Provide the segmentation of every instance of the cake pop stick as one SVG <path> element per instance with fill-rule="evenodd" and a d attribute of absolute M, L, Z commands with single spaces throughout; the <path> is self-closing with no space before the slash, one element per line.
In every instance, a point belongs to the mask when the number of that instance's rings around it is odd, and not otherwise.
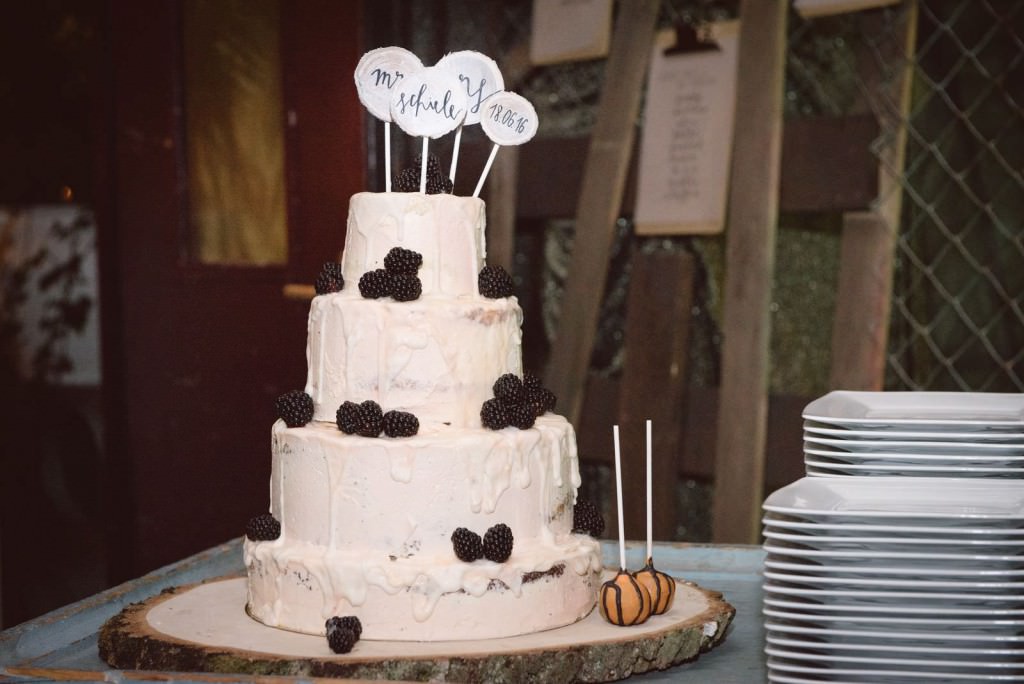
<path fill-rule="evenodd" d="M 473 197 L 477 198 L 500 145 L 520 145 L 531 139 L 536 133 L 538 126 L 537 115 L 532 105 L 523 97 L 515 93 L 504 91 L 489 97 L 482 120 L 481 126 L 488 137 L 494 144 L 487 162 L 474 191 Z"/>
<path fill-rule="evenodd" d="M 620 447 L 618 426 L 614 425 L 613 435 L 615 458 L 616 488 L 619 536 L 620 568 L 614 579 L 605 582 L 601 588 L 599 602 L 600 613 L 605 620 L 618 626 L 626 626 L 640 624 L 646 621 L 651 613 L 651 598 L 648 589 L 626 570 Z"/>
<path fill-rule="evenodd" d="M 451 72 L 433 67 L 428 67 L 406 77 L 392 91 L 390 106 L 392 118 L 406 133 L 423 138 L 420 186 L 421 193 L 426 191 L 426 173 L 429 139 L 440 137 L 456 128 L 465 117 L 468 106 L 467 99 L 460 90 L 458 78 Z"/>
<path fill-rule="evenodd" d="M 355 72 L 355 81 L 359 99 L 374 117 L 384 122 L 385 172 L 385 190 L 390 193 L 392 180 L 391 167 L 391 124 L 392 118 L 390 110 L 391 91 L 406 76 L 423 68 L 420 59 L 409 51 L 399 47 L 386 47 L 372 50 L 364 54 L 357 65 Z"/>
<path fill-rule="evenodd" d="M 676 587 L 674 579 L 665 573 L 655 569 L 653 565 L 652 496 L 652 429 L 651 420 L 646 420 L 646 510 L 647 546 L 646 565 L 634 574 L 638 582 L 646 587 L 651 597 L 653 615 L 659 615 L 665 613 L 672 606 Z"/>
<path fill-rule="evenodd" d="M 497 64 L 490 58 L 476 51 L 464 50 L 445 55 L 435 66 L 453 72 L 457 77 L 467 96 L 469 105 L 465 119 L 456 129 L 449 178 L 454 183 L 463 127 L 480 123 L 482 114 L 484 101 L 493 95 L 504 90 L 504 81 Z"/>

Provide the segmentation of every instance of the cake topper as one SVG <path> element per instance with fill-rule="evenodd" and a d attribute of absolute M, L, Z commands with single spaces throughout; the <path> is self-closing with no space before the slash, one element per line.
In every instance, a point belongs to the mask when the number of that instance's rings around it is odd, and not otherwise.
<path fill-rule="evenodd" d="M 405 77 L 392 91 L 390 105 L 392 118 L 405 133 L 423 138 L 420 193 L 425 192 L 429 139 L 441 137 L 455 129 L 465 118 L 468 107 L 468 97 L 463 93 L 457 76 L 452 72 L 434 67 L 427 67 Z"/>
<path fill-rule="evenodd" d="M 619 539 L 620 567 L 616 576 L 602 585 L 599 598 L 599 609 L 603 618 L 614 625 L 623 626 L 637 625 L 646 621 L 651 613 L 651 597 L 647 588 L 626 570 L 620 446 L 618 425 L 614 425 L 613 432 L 615 459 L 616 485 Z"/>
<path fill-rule="evenodd" d="M 676 587 L 675 579 L 665 573 L 657 570 L 653 564 L 652 512 L 652 429 L 651 420 L 646 420 L 646 522 L 647 530 L 646 565 L 634 574 L 635 578 L 648 589 L 652 602 L 651 615 L 659 615 L 666 612 L 671 608 L 674 598 Z"/>
<path fill-rule="evenodd" d="M 415 54 L 403 48 L 394 46 L 374 49 L 364 54 L 357 65 L 354 76 L 359 100 L 374 117 L 384 122 L 386 191 L 391 192 L 390 138 L 390 124 L 392 120 L 390 108 L 391 90 L 408 75 L 423 68 L 421 61 Z"/>
<path fill-rule="evenodd" d="M 456 74 L 467 96 L 469 105 L 464 121 L 456 128 L 449 177 L 454 183 L 463 126 L 480 123 L 484 102 L 491 96 L 504 90 L 504 80 L 496 62 L 480 52 L 465 50 L 447 54 L 434 65 L 438 68 L 446 69 Z"/>
<path fill-rule="evenodd" d="M 503 91 L 488 98 L 481 121 L 481 126 L 488 137 L 494 144 L 472 197 L 477 197 L 494 160 L 499 147 L 505 145 L 519 145 L 528 141 L 536 134 L 538 127 L 538 119 L 535 110 L 528 100 L 513 92 Z"/>

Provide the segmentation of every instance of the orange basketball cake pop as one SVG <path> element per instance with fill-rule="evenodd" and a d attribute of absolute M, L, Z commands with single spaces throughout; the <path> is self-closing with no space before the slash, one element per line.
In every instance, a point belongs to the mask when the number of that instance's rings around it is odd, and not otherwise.
<path fill-rule="evenodd" d="M 615 454 L 616 486 L 618 517 L 620 561 L 620 568 L 615 577 L 602 585 L 599 600 L 600 613 L 605 620 L 617 626 L 627 626 L 640 624 L 646 621 L 651 613 L 651 595 L 647 588 L 626 570 L 621 473 L 621 462 L 618 425 L 613 430 Z"/>
<path fill-rule="evenodd" d="M 656 569 L 653 564 L 652 553 L 653 549 L 652 536 L 652 454 L 651 421 L 646 420 L 646 512 L 647 534 L 647 556 L 646 565 L 634 574 L 635 579 L 648 590 L 652 602 L 651 615 L 660 615 L 668 611 L 673 604 L 676 588 L 676 582 L 671 576 Z"/>

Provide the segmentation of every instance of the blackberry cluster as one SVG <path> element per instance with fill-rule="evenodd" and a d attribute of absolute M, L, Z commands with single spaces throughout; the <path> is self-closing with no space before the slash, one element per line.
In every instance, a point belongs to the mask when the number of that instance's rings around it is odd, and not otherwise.
<path fill-rule="evenodd" d="M 366 272 L 361 277 L 359 283 L 360 294 L 365 298 L 375 299 L 389 296 L 400 302 L 411 301 L 419 298 L 422 293 L 422 284 L 416 274 L 422 263 L 422 255 L 412 250 L 394 246 L 384 258 L 384 268 Z"/>
<path fill-rule="evenodd" d="M 554 409 L 556 402 L 555 395 L 541 385 L 539 378 L 525 373 L 523 380 L 514 374 L 504 374 L 496 380 L 492 388 L 494 398 L 486 400 L 482 405 L 480 415 L 483 426 L 489 429 L 498 430 L 511 426 L 524 430 L 532 427 L 537 417 Z"/>
<path fill-rule="evenodd" d="M 514 538 L 511 530 L 506 524 L 500 523 L 489 528 L 484 535 L 482 543 L 483 556 L 488 560 L 499 563 L 505 562 L 511 554 L 513 548 Z"/>
<path fill-rule="evenodd" d="M 500 266 L 495 266 L 485 265 L 478 275 L 478 290 L 482 296 L 493 299 L 509 297 L 514 294 L 514 286 L 512 277 Z"/>
<path fill-rule="evenodd" d="M 511 529 L 503 523 L 499 523 L 488 529 L 482 538 L 478 534 L 467 528 L 459 527 L 452 534 L 453 549 L 457 557 L 464 562 L 471 562 L 484 558 L 493 562 L 502 563 L 506 561 L 511 554 L 514 540 Z"/>
<path fill-rule="evenodd" d="M 386 436 L 391 438 L 404 437 L 410 437 L 418 434 L 419 422 L 415 415 L 411 413 L 402 411 L 392 410 L 387 412 L 383 416 L 383 431 Z"/>
<path fill-rule="evenodd" d="M 341 617 L 335 616 L 328 619 L 325 624 L 327 642 L 333 653 L 341 654 L 350 652 L 361 636 L 362 626 L 357 616 L 347 616 Z"/>
<path fill-rule="evenodd" d="M 451 537 L 455 554 L 459 559 L 465 562 L 472 562 L 482 557 L 483 553 L 482 541 L 479 535 L 464 527 L 459 527 L 453 533 Z"/>
<path fill-rule="evenodd" d="M 358 404 L 351 401 L 345 401 L 339 407 L 336 413 L 337 427 L 346 434 L 356 434 L 366 437 L 379 437 L 382 433 L 388 437 L 410 437 L 418 433 L 419 422 L 414 414 L 402 411 L 392 410 L 385 413 L 377 403 L 370 399 Z"/>
<path fill-rule="evenodd" d="M 246 528 L 246 537 L 252 541 L 271 541 L 277 539 L 280 535 L 281 528 L 279 522 L 270 513 L 264 513 L 251 518 L 248 522 Z"/>
<path fill-rule="evenodd" d="M 589 500 L 581 499 L 576 502 L 573 513 L 573 531 L 587 534 L 595 538 L 600 537 L 604 530 L 605 526 L 605 521 L 599 509 L 595 503 Z"/>
<path fill-rule="evenodd" d="M 275 407 L 278 417 L 283 420 L 288 428 L 300 427 L 305 425 L 313 419 L 313 399 L 302 390 L 293 390 L 278 396 L 275 400 Z"/>
<path fill-rule="evenodd" d="M 427 161 L 425 194 L 451 194 L 453 190 L 453 183 L 443 171 L 438 158 L 430 154 Z M 393 190 L 397 192 L 419 192 L 421 176 L 422 156 L 418 155 L 415 159 L 413 166 L 403 169 L 393 180 Z"/>
<path fill-rule="evenodd" d="M 341 264 L 336 262 L 326 262 L 317 277 L 314 285 L 316 294 L 321 295 L 341 291 L 344 286 L 344 280 L 341 268 Z"/>

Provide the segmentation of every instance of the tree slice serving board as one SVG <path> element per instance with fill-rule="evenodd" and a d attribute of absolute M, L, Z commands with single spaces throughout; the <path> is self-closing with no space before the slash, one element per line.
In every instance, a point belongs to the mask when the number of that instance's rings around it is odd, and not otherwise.
<path fill-rule="evenodd" d="M 270 628 L 250 618 L 245 611 L 246 578 L 230 577 L 170 589 L 141 603 L 132 604 L 106 622 L 99 634 L 99 656 L 114 668 L 131 669 L 426 681 L 477 682 L 569 681 L 584 682 L 614 681 L 636 673 L 662 669 L 694 659 L 722 642 L 736 610 L 717 593 L 678 579 L 674 606 L 667 613 L 634 627 L 617 627 L 605 622 L 595 610 L 581 622 L 558 629 L 514 637 L 474 641 L 414 642 L 360 640 L 350 654 L 332 654 L 325 638 Z"/>

